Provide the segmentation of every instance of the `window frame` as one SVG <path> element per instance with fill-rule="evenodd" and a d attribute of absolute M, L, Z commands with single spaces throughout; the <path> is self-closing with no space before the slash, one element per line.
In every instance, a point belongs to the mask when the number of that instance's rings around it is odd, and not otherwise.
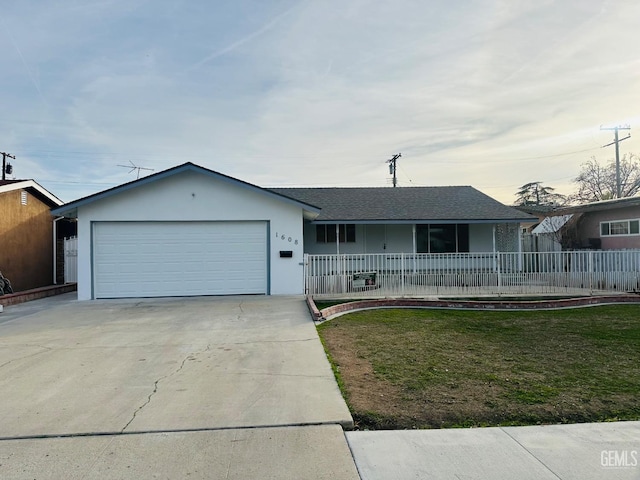
<path fill-rule="evenodd" d="M 599 227 L 600 237 L 617 237 L 636 236 L 640 236 L 640 219 L 634 218 L 636 219 L 628 219 L 612 220 L 600 222 Z M 622 230 L 622 233 L 617 233 L 618 230 Z M 614 225 L 616 225 L 615 230 L 617 230 L 614 232 Z"/>
<path fill-rule="evenodd" d="M 336 224 L 316 224 L 316 243 L 327 244 L 335 244 L 338 239 L 340 243 L 357 243 L 356 228 L 356 224 L 338 224 L 339 238 L 336 240 Z"/>
<path fill-rule="evenodd" d="M 416 224 L 416 253 L 425 253 L 429 254 L 434 253 L 470 253 L 469 224 L 463 223 L 451 223 L 449 224 Z M 455 247 L 455 251 L 434 251 L 433 245 L 440 239 L 444 245 L 453 241 Z M 443 231 L 450 230 L 453 226 L 453 240 L 444 238 L 438 239 L 435 232 L 438 228 Z M 426 234 L 426 238 L 418 238 Z M 425 252 L 424 246 L 427 247 Z M 434 230 L 433 236 L 432 229 Z"/>

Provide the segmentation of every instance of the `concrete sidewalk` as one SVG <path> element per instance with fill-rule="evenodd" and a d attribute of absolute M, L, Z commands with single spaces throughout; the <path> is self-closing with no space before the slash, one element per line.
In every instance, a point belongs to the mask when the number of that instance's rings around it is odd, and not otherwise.
<path fill-rule="evenodd" d="M 348 441 L 362 480 L 416 479 L 435 480 L 485 480 L 592 480 L 609 479 L 613 480 L 640 479 L 640 422 L 615 422 L 611 423 L 469 429 L 357 432 L 346 432 Z"/>
<path fill-rule="evenodd" d="M 189 432 L 135 434 L 0 441 L 0 477 L 4 480 L 32 479 L 43 480 L 168 479 L 218 479 L 241 480 L 259 479 L 326 480 L 355 480 L 359 478 L 341 428 L 337 425 L 260 428 Z"/>

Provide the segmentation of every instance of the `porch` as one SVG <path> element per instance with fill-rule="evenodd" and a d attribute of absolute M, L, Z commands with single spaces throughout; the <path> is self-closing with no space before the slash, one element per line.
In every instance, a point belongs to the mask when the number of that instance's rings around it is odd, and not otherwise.
<path fill-rule="evenodd" d="M 314 297 L 343 297 L 356 298 L 379 297 L 421 297 L 445 295 L 522 295 L 555 294 L 588 295 L 603 292 L 636 292 L 640 290 L 640 250 L 602 251 L 580 251 L 543 252 L 503 252 L 426 254 L 412 253 L 376 254 L 305 255 L 304 262 L 305 293 Z"/>

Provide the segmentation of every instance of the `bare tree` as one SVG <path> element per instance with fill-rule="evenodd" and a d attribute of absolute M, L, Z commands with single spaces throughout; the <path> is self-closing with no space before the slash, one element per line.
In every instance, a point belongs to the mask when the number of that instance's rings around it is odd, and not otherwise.
<path fill-rule="evenodd" d="M 617 187 L 616 178 L 616 164 L 614 159 L 605 165 L 602 165 L 593 157 L 583 165 L 581 171 L 574 181 L 578 186 L 578 191 L 570 197 L 576 203 L 585 203 L 616 198 Z M 633 154 L 625 154 L 620 162 L 621 197 L 631 197 L 640 192 L 640 156 Z"/>

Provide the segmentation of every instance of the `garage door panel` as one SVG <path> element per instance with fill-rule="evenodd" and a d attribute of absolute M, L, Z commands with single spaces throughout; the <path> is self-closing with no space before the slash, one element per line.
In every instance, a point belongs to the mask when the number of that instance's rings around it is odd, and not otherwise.
<path fill-rule="evenodd" d="M 267 232 L 266 222 L 96 222 L 94 226 L 94 242 L 93 257 L 95 298 L 105 298 L 232 294 L 267 293 Z"/>

